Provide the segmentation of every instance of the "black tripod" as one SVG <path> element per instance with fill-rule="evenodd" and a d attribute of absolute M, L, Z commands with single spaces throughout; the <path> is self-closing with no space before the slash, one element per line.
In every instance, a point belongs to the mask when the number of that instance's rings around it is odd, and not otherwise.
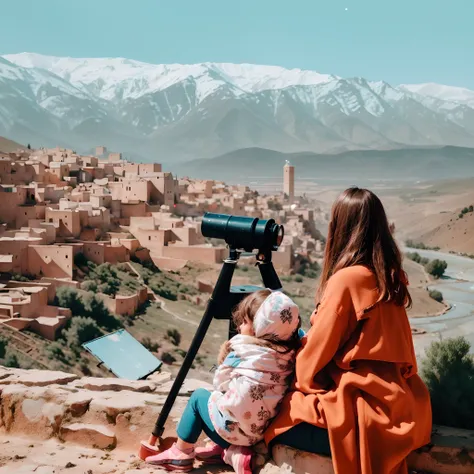
<path fill-rule="evenodd" d="M 213 318 L 230 320 L 229 329 L 229 338 L 236 333 L 231 321 L 232 311 L 239 302 L 249 294 L 263 288 L 254 286 L 231 286 L 231 282 L 241 251 L 230 247 L 229 257 L 225 260 L 212 294 L 209 300 L 201 322 L 196 332 L 186 356 L 164 404 L 153 430 L 150 444 L 155 444 L 157 438 L 163 436 L 165 424 L 187 374 L 202 343 Z M 271 260 L 271 251 L 262 251 L 257 254 L 257 262 L 265 288 L 276 290 L 281 289 L 281 284 Z"/>

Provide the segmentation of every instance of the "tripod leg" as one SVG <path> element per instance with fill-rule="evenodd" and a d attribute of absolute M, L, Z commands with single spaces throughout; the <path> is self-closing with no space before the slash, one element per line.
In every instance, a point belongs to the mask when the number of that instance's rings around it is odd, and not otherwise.
<path fill-rule="evenodd" d="M 230 259 L 225 261 L 221 270 L 219 277 L 209 301 L 200 324 L 197 330 L 181 367 L 173 384 L 161 411 L 156 423 L 152 435 L 157 438 L 161 437 L 164 431 L 165 424 L 171 410 L 181 387 L 193 363 L 195 357 L 203 341 L 212 320 L 216 313 L 215 300 L 220 296 L 229 292 L 230 286 L 236 263 L 236 261 Z"/>

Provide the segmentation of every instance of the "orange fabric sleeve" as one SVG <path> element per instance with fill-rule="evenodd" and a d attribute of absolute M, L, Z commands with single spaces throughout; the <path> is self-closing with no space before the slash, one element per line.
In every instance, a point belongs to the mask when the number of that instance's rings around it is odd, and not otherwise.
<path fill-rule="evenodd" d="M 347 333 L 352 308 L 350 302 L 350 293 L 348 289 L 343 287 L 336 274 L 329 282 L 320 305 L 311 316 L 312 327 L 302 341 L 302 346 L 296 358 L 296 380 L 294 388 L 306 394 L 318 393 L 318 388 L 314 381 L 315 376 L 333 359 Z"/>

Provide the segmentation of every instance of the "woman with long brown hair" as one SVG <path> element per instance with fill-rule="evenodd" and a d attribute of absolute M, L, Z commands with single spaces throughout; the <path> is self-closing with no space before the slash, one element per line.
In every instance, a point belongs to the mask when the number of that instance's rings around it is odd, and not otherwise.
<path fill-rule="evenodd" d="M 406 310 L 411 303 L 407 279 L 402 267 L 400 252 L 392 236 L 382 202 L 371 191 L 354 187 L 343 192 L 333 206 L 316 309 L 311 317 L 311 328 L 304 338 L 296 362 L 296 375 L 292 390 L 284 399 L 279 414 L 266 432 L 265 439 L 270 446 L 279 443 L 315 453 L 331 455 L 336 474 L 407 474 L 406 458 L 411 451 L 429 443 L 431 434 L 431 408 L 428 390 L 418 374 L 411 332 Z"/>

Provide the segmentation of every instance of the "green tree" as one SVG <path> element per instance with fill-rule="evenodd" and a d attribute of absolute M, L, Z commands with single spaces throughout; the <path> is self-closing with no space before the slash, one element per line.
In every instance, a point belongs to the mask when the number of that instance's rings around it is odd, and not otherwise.
<path fill-rule="evenodd" d="M 447 262 L 443 260 L 437 259 L 435 259 L 427 263 L 425 267 L 426 271 L 436 278 L 439 278 L 443 276 L 447 267 Z"/>
<path fill-rule="evenodd" d="M 466 429 L 474 429 L 474 362 L 470 353 L 470 344 L 465 338 L 460 337 L 432 343 L 426 353 L 426 357 L 422 363 L 422 375 L 430 391 L 434 423 Z"/>
<path fill-rule="evenodd" d="M 98 337 L 102 334 L 97 324 L 93 319 L 84 317 L 77 317 L 72 319 L 69 328 L 64 333 L 67 344 L 76 354 L 80 353 L 82 344 Z"/>
<path fill-rule="evenodd" d="M 74 316 L 84 315 L 85 311 L 85 307 L 83 302 L 76 289 L 69 287 L 65 286 L 63 287 L 59 287 L 56 292 L 56 297 L 58 306 L 65 308 L 69 308 Z"/>
<path fill-rule="evenodd" d="M 29 142 L 28 144 L 27 147 L 30 151 L 31 150 L 31 146 Z"/>
<path fill-rule="evenodd" d="M 113 316 L 105 305 L 102 299 L 93 294 L 87 297 L 85 304 L 85 316 L 90 318 L 96 322 L 98 326 L 105 328 L 107 330 L 113 330 L 121 326 L 120 325 L 119 321 Z"/>
<path fill-rule="evenodd" d="M 461 214 L 467 214 L 469 211 L 468 207 L 464 207 L 466 208 L 463 208 L 461 212 L 463 213 Z"/>

